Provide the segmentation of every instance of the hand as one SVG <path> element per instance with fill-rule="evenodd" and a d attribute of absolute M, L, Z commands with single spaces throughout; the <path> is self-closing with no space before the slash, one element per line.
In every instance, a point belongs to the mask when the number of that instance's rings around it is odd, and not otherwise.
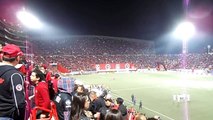
<path fill-rule="evenodd" d="M 31 97 L 30 95 L 28 99 L 31 100 L 33 98 L 34 98 L 35 95 L 32 95 Z"/>
<path fill-rule="evenodd" d="M 41 114 L 40 117 L 40 119 L 42 119 L 46 118 L 46 115 L 45 114 Z"/>
<path fill-rule="evenodd" d="M 96 112 L 98 113 L 94 114 L 94 117 L 98 119 L 100 118 L 100 112 Z"/>

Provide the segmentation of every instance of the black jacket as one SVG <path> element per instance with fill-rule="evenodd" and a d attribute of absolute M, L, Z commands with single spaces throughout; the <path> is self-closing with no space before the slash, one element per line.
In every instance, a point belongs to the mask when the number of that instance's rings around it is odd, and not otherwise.
<path fill-rule="evenodd" d="M 25 100 L 24 83 L 24 79 L 22 75 L 14 66 L 6 65 L 1 65 L 0 68 L 0 117 L 9 117 L 14 119 L 15 120 L 24 120 L 25 111 L 25 107 L 26 103 Z"/>
<path fill-rule="evenodd" d="M 56 96 L 55 95 L 54 102 L 56 106 L 59 119 L 60 120 L 64 120 L 64 117 L 68 117 L 68 118 L 70 117 L 71 103 L 72 99 L 72 95 L 70 93 L 64 92 L 60 92 L 60 90 Z"/>

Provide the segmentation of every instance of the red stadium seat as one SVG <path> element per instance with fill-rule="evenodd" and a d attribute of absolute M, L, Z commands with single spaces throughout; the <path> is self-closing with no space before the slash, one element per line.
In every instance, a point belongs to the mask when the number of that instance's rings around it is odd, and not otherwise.
<path fill-rule="evenodd" d="M 56 107 L 56 106 L 53 101 L 50 102 L 51 108 L 52 109 L 48 109 L 40 107 L 36 107 L 31 110 L 30 119 L 31 120 L 37 120 L 39 119 L 36 119 L 36 114 L 38 110 L 41 110 L 49 113 L 49 117 L 47 118 L 43 118 L 39 120 L 60 120 L 58 118 Z"/>

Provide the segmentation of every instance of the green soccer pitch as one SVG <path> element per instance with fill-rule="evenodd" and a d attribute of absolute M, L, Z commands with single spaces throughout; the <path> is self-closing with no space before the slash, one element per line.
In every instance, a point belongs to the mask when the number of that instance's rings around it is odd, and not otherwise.
<path fill-rule="evenodd" d="M 81 80 L 85 84 L 96 84 L 103 85 L 110 89 L 110 94 L 115 98 L 119 96 L 124 98 L 124 104 L 129 107 L 134 106 L 138 111 L 139 105 L 139 101 L 142 100 L 143 108 L 140 112 L 145 113 L 147 117 L 151 117 L 155 115 L 160 116 L 162 120 L 184 120 L 188 117 L 191 120 L 212 120 L 213 102 L 212 104 L 213 98 L 213 76 L 199 75 L 186 74 L 173 72 L 151 72 L 145 73 L 142 72 L 138 73 L 106 73 L 86 75 L 76 75 L 71 77 Z M 190 102 L 178 102 L 173 100 L 173 95 L 181 94 L 186 93 L 190 95 Z M 131 96 L 133 93 L 136 97 L 137 103 L 135 106 L 131 103 Z"/>

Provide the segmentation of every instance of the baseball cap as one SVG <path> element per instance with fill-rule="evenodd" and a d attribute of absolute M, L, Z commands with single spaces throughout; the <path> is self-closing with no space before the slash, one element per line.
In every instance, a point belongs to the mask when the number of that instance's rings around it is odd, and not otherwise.
<path fill-rule="evenodd" d="M 20 48 L 16 45 L 12 44 L 7 44 L 2 48 L 3 56 L 5 57 L 12 58 L 13 57 L 22 56 L 23 54 L 23 53 Z"/>

